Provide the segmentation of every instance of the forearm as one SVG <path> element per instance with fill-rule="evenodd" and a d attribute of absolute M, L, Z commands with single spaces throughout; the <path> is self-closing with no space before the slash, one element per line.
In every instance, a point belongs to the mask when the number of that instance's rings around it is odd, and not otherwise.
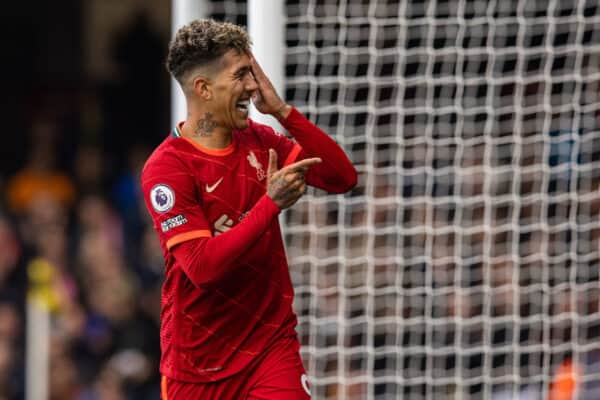
<path fill-rule="evenodd" d="M 214 237 L 196 239 L 181 243 L 172 249 L 175 258 L 193 283 L 199 286 L 214 283 L 224 278 L 239 266 L 239 259 L 264 233 L 277 216 L 280 210 L 277 205 L 265 194 L 240 223 L 226 232 Z"/>
<path fill-rule="evenodd" d="M 293 107 L 281 121 L 283 125 L 297 141 L 303 149 L 300 157 L 321 157 L 322 163 L 311 168 L 307 174 L 307 183 L 312 185 L 334 193 L 342 193 L 351 189 L 356 185 L 357 177 L 356 170 L 340 146 L 325 133 L 294 108 Z"/>

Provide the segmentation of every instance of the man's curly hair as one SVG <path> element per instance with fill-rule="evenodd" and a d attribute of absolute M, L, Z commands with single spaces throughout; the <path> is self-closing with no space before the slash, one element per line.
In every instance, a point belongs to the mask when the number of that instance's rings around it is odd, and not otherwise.
<path fill-rule="evenodd" d="M 166 64 L 167 69 L 181 84 L 187 72 L 195 68 L 213 63 L 218 60 L 228 51 L 232 49 L 236 50 L 240 53 L 249 52 L 251 43 L 248 33 L 243 27 L 226 22 L 220 22 L 210 19 L 194 20 L 179 29 L 170 44 Z"/>

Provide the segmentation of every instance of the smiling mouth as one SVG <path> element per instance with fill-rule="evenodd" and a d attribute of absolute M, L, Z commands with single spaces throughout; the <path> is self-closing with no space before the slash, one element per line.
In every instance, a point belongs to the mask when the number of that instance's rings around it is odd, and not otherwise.
<path fill-rule="evenodd" d="M 251 100 L 247 99 L 245 100 L 241 100 L 236 103 L 236 108 L 241 111 L 243 112 L 247 112 L 249 107 L 250 101 Z"/>

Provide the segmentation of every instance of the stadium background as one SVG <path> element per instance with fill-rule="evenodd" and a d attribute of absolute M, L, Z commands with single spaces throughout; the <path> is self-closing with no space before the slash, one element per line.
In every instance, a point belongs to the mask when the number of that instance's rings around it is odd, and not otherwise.
<path fill-rule="evenodd" d="M 341 142 L 360 172 L 359 186 L 347 196 L 329 196 L 312 192 L 283 217 L 304 355 L 315 399 L 547 399 L 557 372 L 573 360 L 578 372 L 579 399 L 598 399 L 599 372 L 600 223 L 599 42 L 600 11 L 595 1 L 328 1 L 290 0 L 286 2 L 286 98 Z M 170 31 L 170 1 L 65 0 L 38 4 L 11 2 L 4 5 L 0 23 L 4 47 L 2 106 L 4 135 L 0 155 L 0 398 L 21 399 L 25 389 L 25 293 L 44 300 L 52 313 L 49 380 L 52 399 L 158 399 L 158 303 L 162 269 L 160 250 L 139 198 L 137 177 L 144 158 L 170 129 L 169 79 L 162 66 Z M 211 1 L 211 16 L 246 24 L 245 1 Z"/>

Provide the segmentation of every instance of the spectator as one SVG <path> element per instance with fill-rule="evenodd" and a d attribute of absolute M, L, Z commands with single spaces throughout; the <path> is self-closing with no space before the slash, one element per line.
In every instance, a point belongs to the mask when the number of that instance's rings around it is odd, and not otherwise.
<path fill-rule="evenodd" d="M 7 200 L 10 210 L 18 214 L 22 214 L 31 206 L 34 201 L 43 195 L 65 206 L 71 206 L 75 199 L 75 188 L 70 178 L 56 166 L 56 144 L 59 126 L 52 118 L 41 118 L 34 121 L 32 129 L 30 152 L 25 166 L 14 176 L 8 182 L 6 193 Z"/>

